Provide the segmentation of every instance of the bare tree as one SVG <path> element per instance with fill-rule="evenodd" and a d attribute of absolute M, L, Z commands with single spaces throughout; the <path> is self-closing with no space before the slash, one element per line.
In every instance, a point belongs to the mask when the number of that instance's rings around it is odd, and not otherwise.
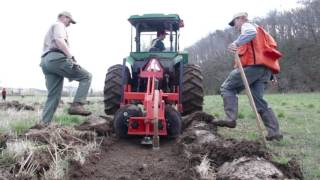
<path fill-rule="evenodd" d="M 280 62 L 283 71 L 278 75 L 280 78 L 280 83 L 278 87 L 278 91 L 320 91 L 320 85 L 319 71 L 320 63 L 320 44 L 318 43 L 320 39 L 320 0 L 304 0 L 299 2 L 304 6 L 284 12 L 270 11 L 266 18 L 255 18 L 254 21 L 268 31 L 277 41 L 279 49 L 284 55 Z M 237 34 L 233 29 L 229 28 L 224 30 L 218 30 L 210 34 L 185 50 L 189 51 L 191 63 L 199 64 L 202 68 L 204 76 L 205 90 L 206 94 L 211 94 L 218 93 L 222 82 L 232 68 L 233 58 L 226 50 L 227 45 L 235 39 Z"/>

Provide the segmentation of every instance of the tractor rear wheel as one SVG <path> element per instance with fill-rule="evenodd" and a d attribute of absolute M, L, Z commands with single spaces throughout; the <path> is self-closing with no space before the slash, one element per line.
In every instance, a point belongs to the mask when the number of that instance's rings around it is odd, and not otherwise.
<path fill-rule="evenodd" d="M 182 99 L 183 115 L 187 115 L 192 113 L 196 111 L 202 111 L 203 105 L 204 94 L 203 85 L 203 77 L 201 71 L 200 66 L 192 64 L 186 64 L 185 66 L 184 64 L 183 78 Z"/>
<path fill-rule="evenodd" d="M 175 138 L 181 134 L 182 128 L 182 122 L 180 113 L 170 105 L 166 105 L 165 110 L 165 116 L 167 123 L 167 125 L 168 137 L 173 138 Z"/>
<path fill-rule="evenodd" d="M 141 117 L 142 115 L 142 113 L 139 107 L 135 105 L 127 105 L 122 107 L 115 113 L 114 118 L 113 124 L 115 133 L 118 137 L 122 138 L 126 138 L 128 135 L 128 128 L 129 118 L 132 117 Z"/>
<path fill-rule="evenodd" d="M 119 108 L 120 106 L 121 96 L 123 91 L 122 86 L 122 68 L 126 68 L 125 73 L 124 82 L 126 85 L 130 76 L 128 68 L 127 68 L 122 65 L 118 64 L 117 65 L 111 66 L 108 70 L 107 74 L 106 74 L 104 90 L 104 110 L 106 114 L 111 115 L 115 113 Z"/>

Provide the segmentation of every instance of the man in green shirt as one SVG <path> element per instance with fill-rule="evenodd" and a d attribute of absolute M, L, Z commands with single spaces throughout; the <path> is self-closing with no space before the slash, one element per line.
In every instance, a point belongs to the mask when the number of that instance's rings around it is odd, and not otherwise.
<path fill-rule="evenodd" d="M 63 12 L 58 15 L 58 21 L 51 26 L 45 37 L 43 49 L 43 53 L 41 57 L 41 63 L 40 65 L 45 76 L 46 81 L 46 85 L 48 92 L 47 100 L 44 106 L 40 124 L 45 126 L 50 124 L 60 101 L 63 87 L 63 82 L 65 77 L 72 81 L 74 80 L 79 82 L 79 86 L 75 95 L 74 101 L 73 102 L 68 110 L 68 113 L 74 115 L 81 115 L 86 116 L 91 114 L 91 112 L 84 109 L 83 105 L 86 101 L 87 94 L 91 84 L 92 75 L 78 64 L 75 59 L 70 49 L 66 28 L 72 24 L 76 24 L 76 23 L 69 12 Z"/>

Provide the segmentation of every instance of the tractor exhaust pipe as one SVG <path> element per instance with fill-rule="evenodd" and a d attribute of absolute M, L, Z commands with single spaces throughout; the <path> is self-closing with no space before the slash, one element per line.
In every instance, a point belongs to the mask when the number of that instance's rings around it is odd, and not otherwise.
<path fill-rule="evenodd" d="M 160 148 L 159 136 L 158 131 L 158 115 L 159 111 L 158 113 L 159 107 L 159 90 L 155 90 L 154 93 L 154 97 L 153 114 L 153 125 L 154 123 L 153 132 L 154 132 L 153 137 L 152 146 L 153 144 L 153 150 L 159 150 Z"/>

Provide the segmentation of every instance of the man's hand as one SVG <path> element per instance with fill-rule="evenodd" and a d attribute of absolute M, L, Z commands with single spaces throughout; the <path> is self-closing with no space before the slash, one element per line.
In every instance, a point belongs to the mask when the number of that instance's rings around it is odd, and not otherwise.
<path fill-rule="evenodd" d="M 74 56 L 73 55 L 70 59 L 73 61 L 71 62 L 77 63 L 77 62 Z"/>
<path fill-rule="evenodd" d="M 230 45 L 229 43 L 228 50 L 230 52 L 231 52 L 235 53 L 237 50 L 237 45 L 235 43 L 231 43 Z"/>
<path fill-rule="evenodd" d="M 273 86 L 277 85 L 278 81 L 276 76 L 274 75 L 272 75 L 271 79 L 271 83 Z"/>
<path fill-rule="evenodd" d="M 70 57 L 72 58 L 69 58 L 73 65 L 73 68 L 75 68 L 79 70 L 81 69 L 81 67 L 77 62 L 74 56 Z"/>
<path fill-rule="evenodd" d="M 55 42 L 58 47 L 58 49 L 62 50 L 67 57 L 70 58 L 72 57 L 72 55 L 69 49 L 68 45 L 65 40 L 64 38 L 59 38 L 55 39 Z"/>

